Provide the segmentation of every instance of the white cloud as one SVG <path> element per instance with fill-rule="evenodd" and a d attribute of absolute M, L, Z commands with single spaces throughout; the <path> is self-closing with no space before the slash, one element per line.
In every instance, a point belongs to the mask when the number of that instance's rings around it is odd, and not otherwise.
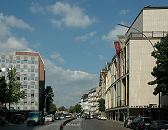
<path fill-rule="evenodd" d="M 54 99 L 56 104 L 60 106 L 61 105 L 65 105 L 69 106 L 78 102 L 79 102 L 82 95 L 79 95 L 88 92 L 89 89 L 95 87 L 96 84 L 98 79 L 97 78 L 95 74 L 92 74 L 85 72 L 77 70 L 64 69 L 55 65 L 52 61 L 48 59 L 44 59 L 45 64 L 46 68 L 46 85 L 50 85 L 53 88 L 55 95 Z"/>
<path fill-rule="evenodd" d="M 23 51 L 31 51 L 33 50 L 29 48 L 27 42 L 24 38 L 19 38 L 21 39 L 14 37 L 10 37 L 3 43 L 4 42 L 0 42 L 0 47 L 1 45 L 0 50 L 1 52 L 5 52 L 16 51 L 22 50 Z"/>
<path fill-rule="evenodd" d="M 76 37 L 75 40 L 78 41 L 84 42 L 94 37 L 97 33 L 95 32 L 89 32 L 91 33 L 87 33 L 81 36 Z"/>
<path fill-rule="evenodd" d="M 17 17 L 11 16 L 7 16 L 2 13 L 0 13 L 0 47 L 1 45 L 0 50 L 2 52 L 4 52 L 20 50 L 31 50 L 28 46 L 27 42 L 25 38 L 18 38 L 14 36 L 13 35 L 12 30 L 11 32 L 12 28 L 25 29 L 29 30 L 33 30 L 33 28 L 22 20 L 20 19 L 15 18 Z"/>
<path fill-rule="evenodd" d="M 77 6 L 73 6 L 68 3 L 58 2 L 57 2 L 53 5 L 48 7 L 48 10 L 52 12 L 56 17 L 57 15 L 57 17 L 54 21 L 52 18 L 51 22 L 52 24 L 56 24 L 57 26 L 59 25 L 63 25 L 69 27 L 80 27 L 84 28 L 90 26 L 94 21 L 95 23 L 95 19 L 94 18 L 90 18 L 89 16 L 85 14 L 83 9 Z M 57 18 L 59 17 L 60 19 Z"/>
<path fill-rule="evenodd" d="M 115 25 L 115 28 L 111 30 L 108 34 L 102 36 L 102 39 L 107 41 L 112 42 L 116 40 L 117 40 L 117 36 L 120 35 L 124 35 L 128 29 L 117 25 L 116 27 Z"/>
<path fill-rule="evenodd" d="M 57 61 L 62 64 L 65 62 L 64 60 L 59 53 L 54 53 L 50 56 L 51 58 L 52 59 L 53 59 Z"/>
<path fill-rule="evenodd" d="M 128 9 L 123 10 L 125 9 L 121 10 L 120 9 L 120 13 L 119 11 L 120 15 L 126 15 L 130 12 L 129 11 Z"/>
<path fill-rule="evenodd" d="M 0 25 L 2 25 L 9 28 L 15 27 L 16 28 L 24 29 L 33 30 L 33 28 L 22 20 L 20 19 L 18 19 L 13 16 L 6 16 L 2 14 L 4 13 L 0 13 Z"/>
<path fill-rule="evenodd" d="M 37 12 L 44 13 L 45 11 L 45 10 L 40 4 L 36 2 L 32 2 L 30 7 L 30 11 L 33 13 L 39 13 Z"/>

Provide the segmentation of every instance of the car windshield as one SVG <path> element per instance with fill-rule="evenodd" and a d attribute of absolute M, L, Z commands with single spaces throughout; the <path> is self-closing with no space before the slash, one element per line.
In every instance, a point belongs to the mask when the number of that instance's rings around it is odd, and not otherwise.
<path fill-rule="evenodd" d="M 29 113 L 28 117 L 35 117 L 39 115 L 39 113 Z"/>

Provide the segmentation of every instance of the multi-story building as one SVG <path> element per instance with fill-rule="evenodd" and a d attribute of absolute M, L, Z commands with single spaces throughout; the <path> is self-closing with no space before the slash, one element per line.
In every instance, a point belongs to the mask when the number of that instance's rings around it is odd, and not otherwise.
<path fill-rule="evenodd" d="M 91 114 L 95 114 L 96 112 L 97 107 L 96 109 L 97 103 L 96 92 L 96 88 L 93 88 L 89 90 L 88 97 L 88 105 L 89 113 Z"/>
<path fill-rule="evenodd" d="M 109 119 L 118 120 L 123 121 L 127 116 L 132 115 L 137 115 L 139 114 L 145 116 L 153 116 L 153 118 L 157 118 L 159 115 L 158 106 L 163 108 L 166 104 L 165 100 L 160 100 L 159 96 L 154 96 L 153 93 L 155 86 L 148 85 L 148 81 L 149 82 L 155 79 L 151 74 L 155 65 L 155 59 L 151 56 L 151 52 L 154 51 L 153 47 L 150 43 L 154 44 L 158 42 L 163 37 L 168 33 L 168 7 L 144 7 L 140 12 L 123 38 L 119 37 L 119 40 L 115 44 L 117 54 L 113 57 L 111 62 L 106 65 L 105 69 L 107 72 L 105 83 L 105 100 L 106 114 Z M 161 99 L 164 99 L 166 97 L 161 96 Z M 151 111 L 151 107 L 153 108 Z"/>
<path fill-rule="evenodd" d="M 81 99 L 81 105 L 83 112 L 84 113 L 89 114 L 88 105 L 88 94 L 84 94 Z"/>
<path fill-rule="evenodd" d="M 14 54 L 10 54 L 6 55 L 6 54 L 0 56 L 0 67 L 2 71 L 0 74 L 2 76 L 6 76 L 7 74 L 7 69 L 15 67 L 17 72 L 17 77 L 19 81 L 20 79 L 21 84 L 22 84 L 20 89 L 22 92 L 22 89 L 25 93 L 26 94 L 24 99 L 20 99 L 19 103 L 15 104 L 12 104 L 12 105 L 15 109 L 24 110 L 43 110 L 44 106 L 44 99 L 45 79 L 45 68 L 44 63 L 39 53 L 35 52 L 17 52 Z"/>

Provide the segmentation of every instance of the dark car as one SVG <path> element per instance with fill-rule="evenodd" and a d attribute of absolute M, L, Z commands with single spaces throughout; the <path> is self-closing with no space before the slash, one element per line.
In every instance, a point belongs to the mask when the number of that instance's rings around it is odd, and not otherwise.
<path fill-rule="evenodd" d="M 39 111 L 35 112 L 37 111 L 34 112 L 30 112 L 28 115 L 27 121 L 27 125 L 33 124 L 31 125 L 40 124 L 44 124 L 45 120 L 44 116 L 43 116 L 42 112 L 37 112 Z"/>
<path fill-rule="evenodd" d="M 149 129 L 150 130 L 168 130 L 168 120 L 155 120 L 153 121 L 152 121 L 150 126 Z"/>
<path fill-rule="evenodd" d="M 4 125 L 6 122 L 5 117 L 0 115 L 0 125 Z"/>
<path fill-rule="evenodd" d="M 135 116 L 129 116 L 124 122 L 124 127 L 125 127 L 129 128 L 131 123 L 132 123 L 132 121 L 137 117 Z"/>
<path fill-rule="evenodd" d="M 149 117 L 138 117 L 140 116 L 137 117 L 134 119 L 133 120 L 131 124 L 130 123 L 130 128 L 136 130 L 144 130 L 149 128 L 151 122 L 151 118 Z"/>
<path fill-rule="evenodd" d="M 15 115 L 11 116 L 10 121 L 12 123 L 24 123 L 26 119 L 26 118 L 24 114 L 13 114 Z"/>

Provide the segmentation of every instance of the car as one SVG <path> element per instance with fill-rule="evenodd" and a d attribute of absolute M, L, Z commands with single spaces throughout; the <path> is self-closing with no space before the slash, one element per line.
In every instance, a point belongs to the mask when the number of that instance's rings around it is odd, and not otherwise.
<path fill-rule="evenodd" d="M 6 122 L 5 117 L 0 115 L 0 125 L 4 125 Z"/>
<path fill-rule="evenodd" d="M 89 114 L 86 114 L 84 118 L 87 119 L 91 119 Z"/>
<path fill-rule="evenodd" d="M 18 114 L 20 113 L 16 114 L 15 114 L 11 116 L 10 121 L 12 123 L 24 123 L 26 119 L 26 118 L 24 114 Z"/>
<path fill-rule="evenodd" d="M 103 116 L 104 115 L 99 115 L 98 118 L 98 120 L 107 120 L 107 117 Z"/>
<path fill-rule="evenodd" d="M 153 121 L 152 121 L 150 126 L 149 129 L 150 130 L 168 130 L 168 120 L 155 120 Z"/>
<path fill-rule="evenodd" d="M 131 123 L 133 120 L 134 118 L 135 120 L 136 116 L 129 116 L 124 122 L 124 127 L 129 128 Z"/>
<path fill-rule="evenodd" d="M 27 120 L 27 124 L 29 127 L 30 124 L 34 125 L 39 124 L 44 124 L 45 120 L 44 116 L 43 116 L 42 112 L 36 111 L 34 112 L 29 112 Z"/>
<path fill-rule="evenodd" d="M 45 117 L 45 121 L 48 122 L 54 122 L 54 115 L 50 114 L 46 116 Z"/>
<path fill-rule="evenodd" d="M 54 114 L 54 119 L 56 120 L 60 120 L 60 118 L 59 114 Z"/>
<path fill-rule="evenodd" d="M 149 117 L 143 117 L 139 116 L 135 118 L 134 118 L 130 125 L 130 128 L 136 130 L 141 130 L 148 129 L 150 125 L 151 121 L 151 118 Z"/>

